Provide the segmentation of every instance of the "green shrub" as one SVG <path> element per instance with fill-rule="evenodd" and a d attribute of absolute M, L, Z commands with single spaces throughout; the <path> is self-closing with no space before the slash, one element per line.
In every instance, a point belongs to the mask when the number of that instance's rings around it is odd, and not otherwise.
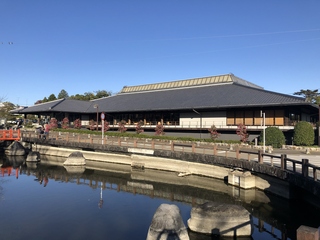
<path fill-rule="evenodd" d="M 300 121 L 295 125 L 294 132 L 294 144 L 300 146 L 310 146 L 314 144 L 315 136 L 314 130 L 311 124 L 305 121 Z"/>
<path fill-rule="evenodd" d="M 265 145 L 271 146 L 275 148 L 281 148 L 285 143 L 285 137 L 283 133 L 279 128 L 275 127 L 267 127 L 265 130 L 265 135 L 266 133 L 265 140 Z M 260 135 L 260 140 L 263 145 L 263 130 Z"/>

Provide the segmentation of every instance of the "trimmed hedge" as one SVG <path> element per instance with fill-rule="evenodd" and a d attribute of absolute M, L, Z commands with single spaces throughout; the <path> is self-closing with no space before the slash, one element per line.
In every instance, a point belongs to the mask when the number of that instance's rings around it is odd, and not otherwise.
<path fill-rule="evenodd" d="M 294 132 L 294 137 L 293 141 L 295 145 L 302 146 L 310 146 L 314 145 L 315 137 L 315 133 L 313 128 L 311 124 L 305 121 L 300 121 L 295 125 Z"/>
<path fill-rule="evenodd" d="M 166 136 L 152 135 L 142 134 L 138 134 L 135 132 L 129 132 L 121 133 L 117 131 L 118 132 L 110 132 L 108 131 L 103 134 L 106 136 L 121 137 L 142 138 L 140 139 L 146 138 L 151 139 L 172 140 L 184 141 L 197 142 L 202 142 L 219 143 L 236 144 L 240 144 L 240 141 L 232 140 L 214 140 L 207 138 L 209 139 L 200 139 L 189 137 L 182 137 Z M 57 128 L 52 130 L 52 131 L 63 132 L 67 132 L 79 134 L 84 134 L 101 135 L 101 131 L 95 131 L 84 129 L 75 129 L 71 128 L 67 129 Z"/>
<path fill-rule="evenodd" d="M 275 148 L 281 148 L 285 143 L 285 137 L 283 133 L 279 128 L 275 127 L 267 127 L 265 130 L 266 138 L 265 136 L 265 141 L 266 141 L 265 145 L 270 145 Z M 263 143 L 263 130 L 260 135 L 260 139 L 262 145 Z"/>

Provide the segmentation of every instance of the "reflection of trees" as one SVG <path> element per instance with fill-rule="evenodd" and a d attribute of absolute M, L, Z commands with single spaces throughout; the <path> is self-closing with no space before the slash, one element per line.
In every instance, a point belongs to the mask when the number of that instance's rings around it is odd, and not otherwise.
<path fill-rule="evenodd" d="M 302 213 L 299 209 L 289 204 L 287 200 L 252 189 L 250 190 L 245 190 L 229 186 L 223 181 L 210 178 L 191 175 L 186 177 L 177 177 L 177 174 L 163 171 L 147 170 L 134 170 L 129 166 L 114 164 L 115 165 L 88 161 L 83 172 L 68 172 L 63 165 L 65 158 L 56 158 L 52 161 L 48 158 L 41 156 L 41 162 L 31 167 L 22 162 L 20 166 L 17 166 L 18 161 L 12 159 L 10 163 L 20 168 L 21 174 L 36 176 L 40 173 L 47 176 L 50 183 L 56 181 L 70 183 L 75 185 L 83 185 L 95 189 L 100 190 L 100 198 L 97 207 L 102 208 L 105 203 L 102 198 L 102 190 L 117 192 L 125 192 L 137 195 L 144 195 L 152 198 L 163 199 L 185 203 L 193 206 L 208 201 L 240 205 L 244 207 L 256 218 L 278 229 L 282 229 L 285 222 L 289 226 L 294 226 Z M 299 226 L 295 228 L 289 229 L 288 236 L 293 236 L 296 230 Z M 309 211 L 310 215 L 320 216 L 320 214 L 316 214 Z M 0 198 L 3 192 L 0 188 Z M 296 211 L 291 210 L 296 208 Z"/>

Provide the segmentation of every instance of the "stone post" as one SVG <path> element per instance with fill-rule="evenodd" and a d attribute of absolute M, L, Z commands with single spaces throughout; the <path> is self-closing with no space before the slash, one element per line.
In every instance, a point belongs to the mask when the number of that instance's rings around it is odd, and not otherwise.
<path fill-rule="evenodd" d="M 314 228 L 302 225 L 297 229 L 297 240 L 318 240 L 319 238 L 319 232 L 318 228 Z"/>
<path fill-rule="evenodd" d="M 287 166 L 286 161 L 287 155 L 285 154 L 281 154 L 281 169 L 284 170 L 285 170 Z"/>
<path fill-rule="evenodd" d="M 259 150 L 258 151 L 258 161 L 260 164 L 263 163 L 263 151 Z"/>
<path fill-rule="evenodd" d="M 308 168 L 309 160 L 307 159 L 302 159 L 302 174 L 304 177 L 308 177 L 309 173 L 308 175 Z"/>

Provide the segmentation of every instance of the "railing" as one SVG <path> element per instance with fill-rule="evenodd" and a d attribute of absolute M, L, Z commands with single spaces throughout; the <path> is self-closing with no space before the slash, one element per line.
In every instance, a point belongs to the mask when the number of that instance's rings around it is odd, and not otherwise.
<path fill-rule="evenodd" d="M 7 130 L 0 130 L 0 141 L 5 141 L 20 140 L 20 129 L 14 130 L 15 129 L 11 129 Z"/>
<path fill-rule="evenodd" d="M 320 167 L 309 163 L 308 159 L 297 160 L 288 158 L 286 154 L 282 154 L 279 156 L 265 153 L 261 150 L 255 151 L 242 150 L 238 147 L 233 150 L 231 145 L 222 145 L 196 142 L 164 141 L 151 139 L 143 139 L 124 137 L 105 136 L 103 139 L 101 136 L 93 134 L 87 134 L 65 133 L 53 131 L 44 139 L 42 139 L 40 135 L 33 132 L 22 132 L 22 138 L 41 138 L 39 141 L 47 141 L 48 139 L 61 140 L 67 142 L 73 142 L 95 144 L 109 145 L 131 147 L 136 148 L 153 149 L 173 151 L 215 155 L 222 155 L 226 157 L 234 157 L 239 160 L 242 154 L 246 154 L 248 162 L 256 159 L 259 164 L 267 164 L 279 168 L 283 170 L 301 174 L 305 177 L 309 177 L 311 175 L 314 181 L 318 181 L 318 176 L 317 172 L 320 171 Z M 264 161 L 264 157 L 270 158 L 270 161 Z M 311 169 L 310 174 L 309 175 L 309 169 Z M 274 163 L 276 159 L 277 164 Z"/>
<path fill-rule="evenodd" d="M 312 164 L 310 164 L 308 159 L 302 159 L 302 161 L 297 160 L 288 158 L 286 154 L 282 154 L 279 156 L 263 153 L 262 149 L 257 152 L 248 151 L 237 149 L 236 152 L 236 158 L 240 160 L 240 153 L 244 153 L 248 155 L 248 160 L 250 160 L 250 155 L 256 155 L 258 158 L 258 162 L 261 164 L 265 163 L 264 162 L 264 156 L 266 157 L 270 157 L 270 165 L 274 167 L 274 159 L 279 159 L 280 161 L 280 169 L 290 171 L 295 173 L 299 173 L 303 175 L 303 177 L 309 177 L 309 168 L 313 169 L 311 170 L 312 174 L 311 174 L 314 181 L 318 181 L 317 171 L 320 171 L 320 167 Z M 297 164 L 299 167 L 300 171 L 298 171 Z"/>

